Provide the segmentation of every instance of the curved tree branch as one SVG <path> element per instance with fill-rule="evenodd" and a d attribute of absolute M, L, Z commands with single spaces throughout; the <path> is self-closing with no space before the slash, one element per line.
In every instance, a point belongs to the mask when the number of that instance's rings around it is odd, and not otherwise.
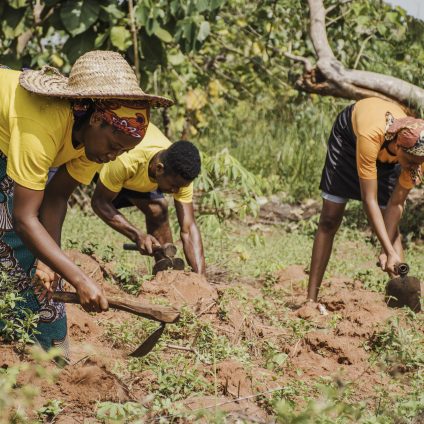
<path fill-rule="evenodd" d="M 305 69 L 304 75 L 296 83 L 297 87 L 305 91 L 357 100 L 366 97 L 374 96 L 398 102 L 409 108 L 417 110 L 424 107 L 424 89 L 395 77 L 372 72 L 346 69 L 341 62 L 337 60 L 329 44 L 326 31 L 326 12 L 322 0 L 308 0 L 310 11 L 310 35 L 317 57 L 316 68 L 312 69 L 307 66 L 307 59 L 303 58 Z M 285 55 L 293 60 L 298 61 L 302 58 Z"/>

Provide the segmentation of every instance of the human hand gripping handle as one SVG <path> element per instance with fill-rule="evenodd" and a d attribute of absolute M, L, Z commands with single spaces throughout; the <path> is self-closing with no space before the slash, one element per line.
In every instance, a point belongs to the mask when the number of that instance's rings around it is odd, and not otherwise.
<path fill-rule="evenodd" d="M 76 289 L 80 302 L 81 306 L 88 312 L 98 312 L 107 311 L 109 307 L 108 302 L 103 289 L 90 278 L 84 275 L 85 278 L 73 284 Z"/>
<path fill-rule="evenodd" d="M 87 312 L 100 312 L 108 310 L 108 303 L 103 289 L 99 286 L 89 277 L 83 274 L 81 278 L 77 278 L 78 282 L 70 281 L 71 284 L 75 287 L 82 306 Z M 42 301 L 45 297 L 49 301 L 51 300 L 59 282 L 60 276 L 49 267 L 41 261 L 37 259 L 36 270 L 33 280 L 35 287 L 34 289 L 37 295 L 39 301 Z"/>
<path fill-rule="evenodd" d="M 398 273 L 398 268 L 402 261 L 399 255 L 394 251 L 386 255 L 385 253 L 381 253 L 379 256 L 378 263 L 377 265 L 381 267 L 382 270 L 386 272 L 391 276 L 397 275 Z"/>
<path fill-rule="evenodd" d="M 137 233 L 135 240 L 137 247 L 141 254 L 146 255 L 153 255 L 155 249 L 157 249 L 161 247 L 161 245 L 157 239 L 153 236 L 149 234 Z"/>
<path fill-rule="evenodd" d="M 60 278 L 61 277 L 57 274 L 49 267 L 40 260 L 37 260 L 35 266 L 36 268 L 35 273 L 33 278 L 34 290 L 40 302 L 45 298 L 49 301 L 51 300 L 52 296 L 58 285 Z"/>

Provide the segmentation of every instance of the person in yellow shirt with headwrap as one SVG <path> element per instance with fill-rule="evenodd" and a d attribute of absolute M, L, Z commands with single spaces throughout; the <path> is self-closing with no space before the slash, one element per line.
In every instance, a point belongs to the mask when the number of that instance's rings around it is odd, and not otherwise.
<path fill-rule="evenodd" d="M 40 71 L 27 70 L 20 72 L 4 68 L 0 69 L 0 264 L 2 272 L 7 272 L 9 281 L 25 300 L 21 308 L 28 308 L 39 314 L 37 340 L 45 350 L 53 346 L 62 346 L 67 357 L 67 341 L 66 317 L 64 305 L 36 296 L 33 283 L 33 272 L 42 280 L 51 278 L 52 271 L 64 278 L 75 287 L 82 305 L 88 311 L 107 311 L 108 303 L 101 288 L 63 253 L 60 247 L 61 230 L 66 212 L 68 198 L 77 185 L 89 183 L 102 164 L 113 160 L 119 155 L 132 149 L 142 141 L 148 128 L 150 107 L 171 105 L 171 101 L 162 97 L 145 94 L 140 88 L 134 73 L 128 63 L 117 53 L 105 51 L 94 51 L 85 54 L 73 65 L 69 79 L 48 65 Z M 49 171 L 53 168 L 59 168 L 49 183 Z"/>
<path fill-rule="evenodd" d="M 153 252 L 153 247 L 172 242 L 172 235 L 169 223 L 167 202 L 162 193 L 169 193 L 173 195 L 186 260 L 193 271 L 201 274 L 205 274 L 205 262 L 201 236 L 195 220 L 193 205 L 193 180 L 198 176 L 201 166 L 200 156 L 197 148 L 189 141 L 179 141 L 172 143 L 154 124 L 150 123 L 144 140 L 137 147 L 102 167 L 92 199 L 93 211 L 110 226 L 136 243 L 140 252 L 144 254 L 154 254 L 156 261 L 154 271 L 167 268 L 166 258 L 159 252 Z M 128 206 L 136 206 L 146 217 L 147 234 L 127 220 L 118 210 Z"/>
<path fill-rule="evenodd" d="M 400 218 L 399 214 L 408 193 L 421 179 L 422 167 L 424 160 L 424 121 L 408 116 L 398 103 L 372 97 L 360 100 L 344 109 L 335 120 L 328 142 L 328 150 L 320 185 L 322 191 L 323 203 L 320 219 L 313 246 L 307 296 L 308 301 L 317 302 L 319 290 L 331 253 L 335 235 L 342 221 L 346 204 L 350 198 L 362 201 L 370 223 L 382 247 L 383 253 L 380 257 L 380 264 L 383 270 L 392 275 L 397 273 L 397 266 L 402 260 L 403 253 L 401 241 L 397 226 Z M 422 131 L 423 142 L 420 141 Z"/>

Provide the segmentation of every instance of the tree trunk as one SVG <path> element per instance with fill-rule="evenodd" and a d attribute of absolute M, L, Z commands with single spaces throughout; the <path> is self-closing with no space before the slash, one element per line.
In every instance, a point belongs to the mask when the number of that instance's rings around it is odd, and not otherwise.
<path fill-rule="evenodd" d="M 355 100 L 373 96 L 400 103 L 411 112 L 424 108 L 424 89 L 394 77 L 372 72 L 347 69 L 335 57 L 327 39 L 325 18 L 326 12 L 322 0 L 308 0 L 310 11 L 310 35 L 317 57 L 317 62 L 314 68 L 307 59 L 287 54 L 285 55 L 293 60 L 302 62 L 304 66 L 304 74 L 295 84 L 301 90 L 322 95 L 327 95 Z"/>

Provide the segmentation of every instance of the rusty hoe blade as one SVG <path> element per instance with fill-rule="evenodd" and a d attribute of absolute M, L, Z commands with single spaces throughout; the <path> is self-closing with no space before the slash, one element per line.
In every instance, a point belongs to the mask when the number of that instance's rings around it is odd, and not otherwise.
<path fill-rule="evenodd" d="M 162 323 L 154 332 L 150 334 L 136 350 L 129 354 L 129 356 L 134 357 L 142 357 L 148 354 L 154 347 L 157 343 L 161 336 L 165 328 L 166 324 Z"/>
<path fill-rule="evenodd" d="M 421 308 L 420 297 L 421 293 L 420 282 L 416 277 L 407 276 L 410 267 L 405 263 L 398 264 L 397 272 L 400 276 L 400 277 L 392 279 L 386 284 L 386 301 L 388 306 L 396 308 L 399 307 L 407 306 L 415 312 L 420 312 Z"/>

